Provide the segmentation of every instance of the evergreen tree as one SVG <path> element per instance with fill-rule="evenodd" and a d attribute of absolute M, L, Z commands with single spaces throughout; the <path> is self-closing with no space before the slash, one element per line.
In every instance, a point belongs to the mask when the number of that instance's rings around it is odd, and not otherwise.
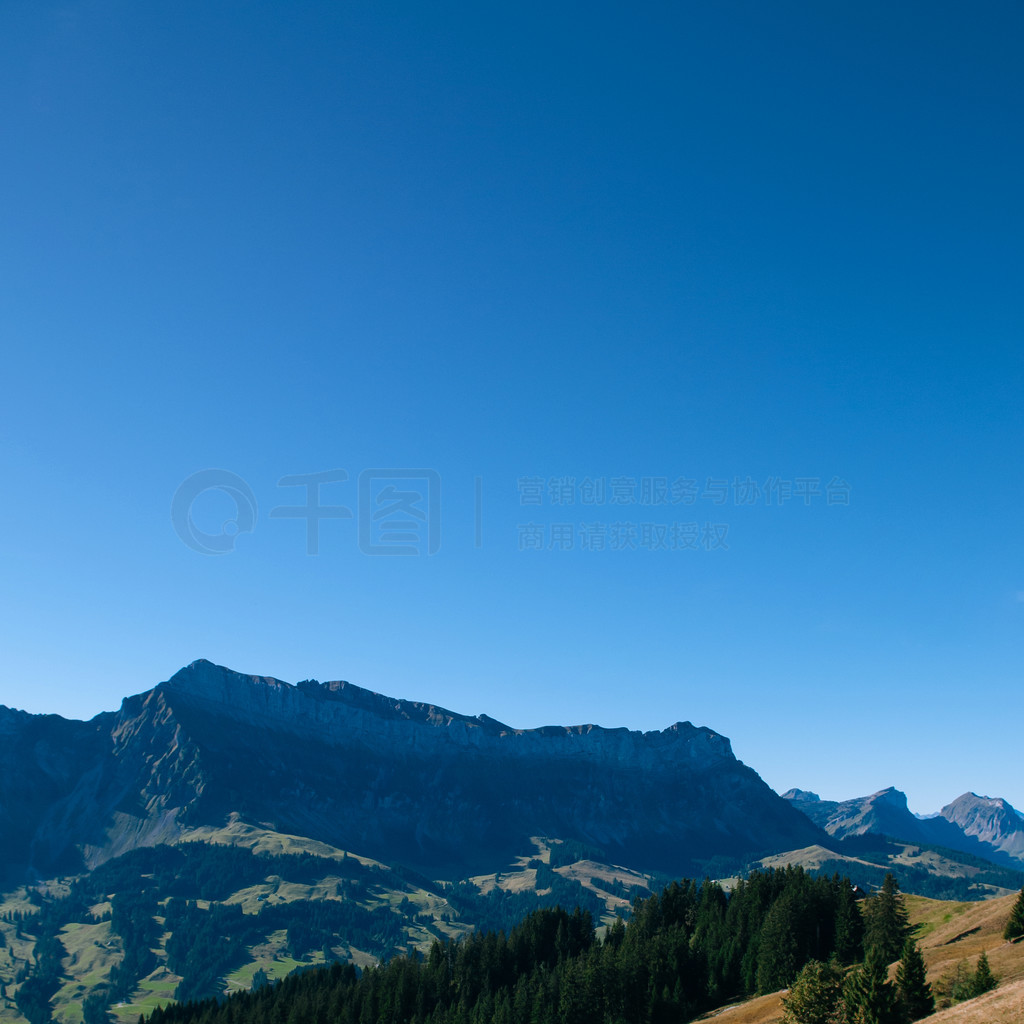
<path fill-rule="evenodd" d="M 793 899 L 783 895 L 771 908 L 766 917 L 761 931 L 757 969 L 757 988 L 760 993 L 771 992 L 788 986 L 793 980 L 800 966 L 796 932 L 798 925 L 798 911 Z"/>
<path fill-rule="evenodd" d="M 851 973 L 844 988 L 844 998 L 850 1020 L 858 1024 L 903 1024 L 903 1016 L 895 988 L 887 981 L 887 963 L 878 947 L 872 947 L 862 966 Z"/>
<path fill-rule="evenodd" d="M 831 881 L 835 895 L 835 952 L 841 963 L 849 965 L 859 961 L 863 958 L 864 940 L 864 920 L 854 895 L 852 886 L 848 878 L 841 878 L 836 873 Z"/>
<path fill-rule="evenodd" d="M 886 965 L 897 960 L 911 931 L 906 907 L 896 879 L 891 873 L 887 873 L 881 888 L 866 901 L 864 909 L 865 925 L 864 946 L 867 951 L 877 950 Z"/>
<path fill-rule="evenodd" d="M 972 985 L 972 996 L 976 996 L 995 988 L 997 984 L 997 980 L 993 975 L 991 971 L 986 953 L 983 951 L 979 958 Z"/>
<path fill-rule="evenodd" d="M 784 1024 L 839 1024 L 845 1017 L 845 1005 L 843 1000 L 844 972 L 837 959 L 833 958 L 827 964 L 812 959 L 804 966 L 787 996 L 783 997 L 784 1014 L 783 1019 Z"/>
<path fill-rule="evenodd" d="M 935 1002 L 927 979 L 924 961 L 920 951 L 913 940 L 908 939 L 904 947 L 902 957 L 896 973 L 896 985 L 899 998 L 908 1020 L 916 1021 L 933 1013 Z"/>
<path fill-rule="evenodd" d="M 1024 936 L 1024 888 L 1022 888 L 1012 910 L 1004 932 L 1004 939 L 1011 940 Z"/>

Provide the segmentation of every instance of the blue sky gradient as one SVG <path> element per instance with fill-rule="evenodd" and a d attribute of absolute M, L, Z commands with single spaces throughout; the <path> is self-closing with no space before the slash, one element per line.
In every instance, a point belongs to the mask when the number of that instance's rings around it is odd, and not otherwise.
<path fill-rule="evenodd" d="M 1024 641 L 1022 243 L 1024 228 L 1020 5 L 747 3 L 614 5 L 332 4 L 34 2 L 0 9 L 0 325 L 5 369 L 0 421 L 0 631 L 5 667 L 0 703 L 87 718 L 200 658 L 288 680 L 336 678 L 524 726 L 588 721 L 651 730 L 685 719 L 714 728 L 777 790 L 796 785 L 841 799 L 897 784 L 917 811 L 933 811 L 967 789 L 1024 803 L 1018 760 Z M 438 474 L 438 553 L 391 557 L 361 551 L 360 473 L 419 468 Z M 183 543 L 170 516 L 181 483 L 210 467 L 236 474 L 252 489 L 258 519 L 226 555 L 200 554 Z M 317 555 L 307 555 L 306 521 L 269 515 L 305 500 L 284 476 L 345 470 L 321 497 L 353 515 L 321 522 Z M 581 483 L 695 480 L 692 503 L 581 505 Z M 737 505 L 732 484 L 749 480 L 819 488 L 807 498 Z M 192 503 L 196 524 L 214 534 L 235 514 L 232 499 L 214 489 Z M 723 548 L 645 549 L 647 534 L 682 537 L 724 526 Z M 584 550 L 583 539 L 619 525 L 637 550 Z M 575 504 L 553 505 L 548 484 L 573 477 Z M 551 545 L 571 527 L 571 550 Z"/>

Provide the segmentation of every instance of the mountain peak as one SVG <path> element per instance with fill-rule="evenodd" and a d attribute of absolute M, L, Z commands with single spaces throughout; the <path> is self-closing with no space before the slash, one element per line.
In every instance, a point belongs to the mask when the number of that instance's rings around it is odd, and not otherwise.
<path fill-rule="evenodd" d="M 1019 813 L 1004 799 L 978 795 L 968 791 L 941 809 L 940 815 L 962 829 L 964 833 L 1014 856 L 1024 856 L 1024 823 Z"/>
<path fill-rule="evenodd" d="M 908 809 L 908 799 L 905 793 L 892 786 L 890 786 L 871 795 L 867 800 L 874 802 L 884 803 L 890 806 L 901 809 Z"/>
<path fill-rule="evenodd" d="M 942 810 L 959 806 L 967 806 L 984 807 L 1008 811 L 1015 814 L 1020 814 L 1006 800 L 1000 797 L 990 797 L 977 794 L 972 791 L 968 791 L 957 798 Z"/>
<path fill-rule="evenodd" d="M 792 802 L 813 803 L 818 803 L 822 800 L 819 795 L 811 791 L 806 791 L 796 788 L 792 788 L 782 794 L 782 798 Z"/>

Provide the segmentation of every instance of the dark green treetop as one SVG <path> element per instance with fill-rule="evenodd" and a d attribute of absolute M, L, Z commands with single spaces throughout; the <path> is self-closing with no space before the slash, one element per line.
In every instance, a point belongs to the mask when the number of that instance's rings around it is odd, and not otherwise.
<path fill-rule="evenodd" d="M 886 959 L 878 947 L 871 947 L 863 965 L 851 972 L 844 988 L 844 999 L 849 1019 L 857 1024 L 904 1024 L 904 1017 L 896 989 L 887 979 L 888 967 Z"/>
<path fill-rule="evenodd" d="M 908 939 L 905 944 L 895 980 L 900 1002 L 909 1021 L 915 1021 L 934 1013 L 935 1002 L 930 986 L 927 982 L 925 964 L 921 953 L 914 940 Z"/>
<path fill-rule="evenodd" d="M 865 927 L 864 946 L 867 951 L 877 951 L 884 963 L 889 964 L 900 957 L 906 940 L 912 931 L 904 901 L 897 881 L 891 873 L 887 873 L 880 889 L 865 901 L 864 908 Z"/>
<path fill-rule="evenodd" d="M 1012 909 L 1004 931 L 1004 938 L 1010 940 L 1024 936 L 1024 889 L 1023 887 Z"/>

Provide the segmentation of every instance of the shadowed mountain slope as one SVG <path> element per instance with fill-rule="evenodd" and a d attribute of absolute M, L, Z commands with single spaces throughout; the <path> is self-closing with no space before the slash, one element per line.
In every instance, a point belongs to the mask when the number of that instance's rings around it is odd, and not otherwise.
<path fill-rule="evenodd" d="M 808 845 L 822 839 L 821 832 L 734 756 L 727 738 L 684 721 L 659 732 L 644 733 L 589 725 L 518 730 L 484 716 L 468 717 L 428 704 L 392 699 L 343 682 L 289 684 L 196 661 L 153 689 L 125 700 L 120 710 L 85 723 L 0 710 L 0 820 L 20 823 L 0 836 L 0 857 L 9 876 L 88 867 L 140 845 L 175 839 L 187 827 L 222 824 L 233 811 L 246 819 L 451 878 L 489 868 L 528 848 L 530 835 L 577 839 L 601 848 L 616 863 L 680 872 L 717 855 L 740 858 Z"/>

